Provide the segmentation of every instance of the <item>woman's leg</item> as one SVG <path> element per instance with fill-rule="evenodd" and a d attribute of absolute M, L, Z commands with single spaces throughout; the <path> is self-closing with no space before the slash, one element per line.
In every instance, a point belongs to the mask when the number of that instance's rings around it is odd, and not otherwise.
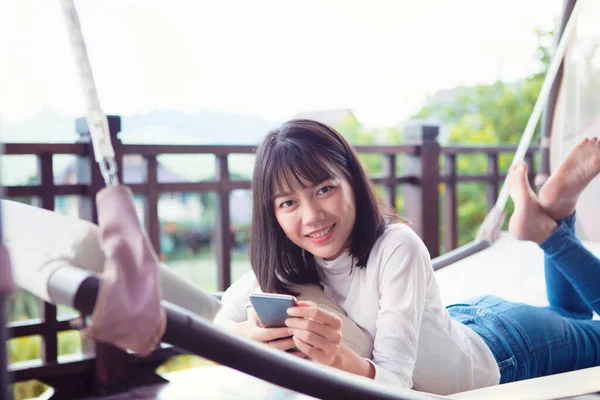
<path fill-rule="evenodd" d="M 486 296 L 468 307 L 452 307 L 451 314 L 469 313 L 474 317 L 470 319 L 463 319 L 465 324 L 471 328 L 482 337 L 496 358 L 501 372 L 501 383 L 505 383 L 576 370 L 600 365 L 600 321 L 565 318 L 547 308 L 535 307 L 520 303 L 513 303 L 494 296 Z"/>
<path fill-rule="evenodd" d="M 598 301 L 598 296 L 591 293 L 584 297 L 585 301 L 578 297 L 569 286 L 578 288 L 577 292 L 589 292 L 589 289 L 581 287 L 580 278 L 586 277 L 571 268 L 569 254 L 579 254 L 581 247 L 574 235 L 574 213 L 576 204 L 581 193 L 600 172 L 600 143 L 597 138 L 585 139 L 571 150 L 540 190 L 539 199 L 541 205 L 548 214 L 555 220 L 563 220 L 573 235 L 566 240 L 565 247 L 556 246 L 556 241 L 551 239 L 548 243 L 543 243 L 541 247 L 545 250 L 546 272 L 546 280 L 548 288 L 548 296 L 551 306 L 561 308 L 584 316 L 591 311 L 586 311 L 586 303 L 597 311 L 598 307 L 594 307 L 593 303 Z M 579 269 L 591 269 L 590 281 L 598 277 L 594 270 L 599 270 L 597 259 L 589 254 L 580 254 L 576 262 L 581 263 Z M 585 286 L 590 286 L 590 282 L 585 282 Z"/>
<path fill-rule="evenodd" d="M 549 281 L 547 281 L 549 293 L 549 300 L 566 311 L 582 315 L 589 313 L 586 308 L 582 307 L 576 296 L 569 296 L 569 288 L 559 275 L 553 273 L 553 269 L 557 270 L 575 290 L 588 307 L 600 313 L 600 260 L 587 250 L 575 236 L 573 226 L 574 220 L 567 219 L 559 223 L 552 219 L 541 206 L 529 185 L 526 175 L 526 166 L 523 162 L 512 167 L 508 179 L 509 191 L 515 205 L 515 210 L 509 224 L 509 230 L 517 239 L 536 241 L 544 251 L 548 265 Z M 568 296 L 561 300 L 561 296 Z"/>
<path fill-rule="evenodd" d="M 588 307 L 600 315 L 600 260 L 588 250 L 583 245 L 569 228 L 564 221 L 559 227 L 550 237 L 539 245 L 544 251 L 546 260 L 559 272 L 560 272 L 575 290 Z M 577 299 L 573 296 L 567 299 L 567 303 L 561 303 L 559 299 L 557 304 L 566 305 L 573 303 L 577 306 Z M 561 294 L 561 292 L 552 293 L 553 300 L 556 301 Z M 585 313 L 585 307 L 579 307 Z M 557 288 L 550 286 L 551 290 Z M 568 311 L 577 312 L 576 309 Z M 564 287 L 564 281 L 560 284 Z M 551 277 L 556 278 L 556 274 Z"/>
<path fill-rule="evenodd" d="M 550 309 L 557 312 L 563 316 L 578 319 L 591 319 L 593 315 L 592 310 L 582 298 L 572 285 L 565 277 L 556 264 L 552 256 L 544 252 L 544 263 L 547 297 L 550 305 Z M 575 213 L 572 216 L 564 220 L 558 221 L 560 225 L 564 224 L 575 237 Z"/>

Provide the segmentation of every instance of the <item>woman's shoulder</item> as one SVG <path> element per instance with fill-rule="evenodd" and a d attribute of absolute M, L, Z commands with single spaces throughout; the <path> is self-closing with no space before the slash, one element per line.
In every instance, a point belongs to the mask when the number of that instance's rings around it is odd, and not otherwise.
<path fill-rule="evenodd" d="M 415 231 L 407 224 L 398 223 L 388 225 L 384 232 L 375 244 L 372 250 L 370 257 L 375 263 L 379 264 L 380 273 L 384 275 L 391 274 L 399 270 L 404 266 L 410 266 L 421 265 L 424 267 L 430 266 L 430 255 L 428 250 L 424 243 Z"/>
<path fill-rule="evenodd" d="M 374 244 L 371 253 L 377 253 L 381 255 L 382 259 L 387 259 L 400 250 L 403 256 L 423 256 L 426 258 L 430 258 L 428 250 L 424 243 L 415 231 L 409 225 L 402 223 L 389 224 L 383 233 Z"/>
<path fill-rule="evenodd" d="M 386 247 L 396 247 L 400 246 L 409 247 L 417 249 L 426 249 L 426 248 L 422 240 L 418 235 L 408 224 L 402 223 L 394 223 L 387 226 L 385 230 L 376 243 Z"/>

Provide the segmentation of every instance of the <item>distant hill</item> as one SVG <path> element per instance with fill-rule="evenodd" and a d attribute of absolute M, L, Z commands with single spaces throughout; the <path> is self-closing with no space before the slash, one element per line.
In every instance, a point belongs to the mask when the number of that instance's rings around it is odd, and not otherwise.
<path fill-rule="evenodd" d="M 188 113 L 172 110 L 165 110 L 127 116 L 122 116 L 122 131 L 120 136 L 123 143 L 136 144 L 176 144 L 257 145 L 268 131 L 279 125 L 281 121 L 270 121 L 259 117 L 220 112 L 202 111 L 195 113 Z M 44 110 L 22 121 L 0 121 L 0 139 L 4 142 L 28 142 L 73 143 L 78 137 L 75 131 L 75 117 L 65 115 L 48 110 Z M 2 159 L 1 181 L 6 185 L 16 185 L 28 183 L 36 176 L 37 164 L 33 156 L 9 156 Z M 207 174 L 214 174 L 214 161 L 206 157 L 183 157 L 169 157 L 161 162 L 176 173 L 190 180 L 198 179 Z M 232 155 L 230 169 L 232 173 L 245 176 L 252 170 L 252 159 L 241 155 Z M 72 156 L 55 157 L 55 173 L 60 177 L 72 163 Z"/>
<path fill-rule="evenodd" d="M 157 110 L 151 112 L 122 117 L 122 129 L 121 138 L 125 143 L 164 144 L 170 143 L 177 144 L 258 144 L 268 131 L 280 124 L 280 121 L 271 121 L 255 116 L 209 111 L 200 111 L 196 113 L 189 113 L 173 110 Z M 28 118 L 20 121 L 2 121 L 1 130 L 1 139 L 6 142 L 72 142 L 78 138 L 74 129 L 75 124 L 73 116 L 68 116 L 48 110 L 44 110 Z"/>
<path fill-rule="evenodd" d="M 258 144 L 268 131 L 279 125 L 282 121 L 270 121 L 260 117 L 220 112 L 204 111 L 193 113 L 165 110 L 123 117 L 122 130 L 122 141 L 129 143 L 172 143 L 183 144 L 187 143 L 194 144 Z"/>
<path fill-rule="evenodd" d="M 3 142 L 72 142 L 77 139 L 74 118 L 48 110 L 43 110 L 30 117 L 19 121 L 2 120 L 0 127 L 0 137 Z"/>

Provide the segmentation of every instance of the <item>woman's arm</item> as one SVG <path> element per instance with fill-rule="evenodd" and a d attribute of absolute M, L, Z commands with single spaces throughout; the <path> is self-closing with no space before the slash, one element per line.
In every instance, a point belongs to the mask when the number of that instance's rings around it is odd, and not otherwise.
<path fill-rule="evenodd" d="M 375 371 L 373 366 L 348 346 L 342 342 L 342 319 L 335 314 L 321 308 L 311 301 L 299 301 L 297 307 L 292 307 L 287 310 L 290 317 L 285 322 L 293 336 L 294 343 L 299 350 L 313 361 L 359 375 L 373 378 Z"/>
<path fill-rule="evenodd" d="M 225 292 L 221 300 L 222 306 L 213 321 L 215 325 L 228 329 L 234 329 L 237 323 L 246 321 L 247 317 L 247 307 L 250 294 L 259 287 L 253 272 L 249 271 L 232 284 Z"/>
<path fill-rule="evenodd" d="M 416 359 L 419 332 L 425 305 L 425 298 L 431 272 L 430 258 L 427 250 L 420 238 L 412 231 L 407 228 L 388 233 L 384 249 L 380 249 L 381 261 L 378 279 L 380 297 L 372 361 L 362 357 L 341 342 L 341 319 L 334 314 L 319 308 L 313 302 L 300 302 L 299 307 L 290 308 L 288 312 L 291 317 L 285 322 L 291 329 L 297 347 L 314 361 L 383 382 L 407 388 L 412 388 L 412 376 Z"/>
<path fill-rule="evenodd" d="M 298 306 L 287 309 L 291 318 L 286 319 L 286 324 L 290 329 L 296 347 L 304 354 L 316 362 L 334 367 L 355 374 L 371 378 L 375 376 L 375 370 L 372 364 L 353 350 L 342 341 L 342 319 L 335 314 L 319 307 L 313 301 L 299 301 Z"/>
<path fill-rule="evenodd" d="M 409 388 L 413 387 L 412 378 L 417 356 L 419 334 L 426 303 L 426 292 L 432 278 L 432 271 L 429 253 L 420 238 L 411 230 L 404 228 L 387 233 L 392 237 L 386 238 L 386 248 L 382 248 L 383 260 L 380 271 L 380 297 L 372 361 L 375 369 L 375 380 Z"/>

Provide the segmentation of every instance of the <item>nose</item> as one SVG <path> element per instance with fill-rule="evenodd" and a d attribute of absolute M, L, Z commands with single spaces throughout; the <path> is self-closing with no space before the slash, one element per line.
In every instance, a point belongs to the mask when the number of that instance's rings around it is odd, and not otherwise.
<path fill-rule="evenodd" d="M 313 201 L 314 202 L 307 203 L 304 208 L 303 212 L 302 221 L 304 225 L 315 225 L 319 222 L 325 219 L 325 214 L 321 208 L 318 203 Z"/>

